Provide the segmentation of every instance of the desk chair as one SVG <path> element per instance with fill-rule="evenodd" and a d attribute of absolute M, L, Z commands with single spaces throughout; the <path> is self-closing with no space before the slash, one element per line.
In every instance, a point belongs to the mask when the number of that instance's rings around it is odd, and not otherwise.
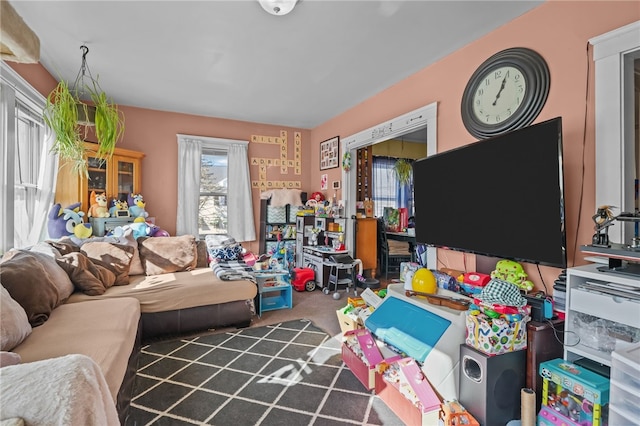
<path fill-rule="evenodd" d="M 408 243 L 390 245 L 386 233 L 386 228 L 383 220 L 378 218 L 378 238 L 380 258 L 380 268 L 385 274 L 385 279 L 388 279 L 388 275 L 390 267 L 400 272 L 400 262 L 411 262 L 411 253 L 409 252 Z"/>

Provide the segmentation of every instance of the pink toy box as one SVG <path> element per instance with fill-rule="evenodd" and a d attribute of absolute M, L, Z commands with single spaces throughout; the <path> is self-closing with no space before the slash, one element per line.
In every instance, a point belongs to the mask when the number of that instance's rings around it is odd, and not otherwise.
<path fill-rule="evenodd" d="M 562 359 L 554 359 L 540 364 L 539 373 L 543 379 L 542 396 L 542 406 L 538 416 L 538 421 L 540 425 L 594 426 L 603 426 L 608 424 L 609 380 L 603 376 Z"/>
<path fill-rule="evenodd" d="M 371 390 L 375 388 L 375 382 L 378 369 L 383 368 L 383 363 L 389 363 L 402 358 L 400 355 L 384 358 L 378 346 L 378 342 L 373 336 L 369 330 L 365 329 L 348 330 L 344 334 L 345 341 L 342 345 L 342 357 L 344 362 L 367 390 Z"/>

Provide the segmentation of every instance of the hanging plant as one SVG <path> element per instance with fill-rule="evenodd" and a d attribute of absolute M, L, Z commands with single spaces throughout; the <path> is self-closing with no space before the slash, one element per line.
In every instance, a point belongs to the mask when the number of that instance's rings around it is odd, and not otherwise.
<path fill-rule="evenodd" d="M 395 173 L 399 183 L 402 185 L 410 183 L 412 172 L 412 166 L 410 162 L 405 159 L 398 159 L 394 165 L 393 169 Z"/>
<path fill-rule="evenodd" d="M 56 138 L 52 150 L 59 155 L 62 160 L 69 162 L 73 170 L 78 173 L 82 173 L 86 174 L 86 163 L 84 159 L 85 147 L 80 129 L 77 124 L 78 118 L 78 102 L 69 89 L 68 84 L 64 81 L 60 81 L 54 90 L 48 95 L 45 106 L 43 115 L 46 123 L 55 134 Z"/>
<path fill-rule="evenodd" d="M 59 154 L 60 158 L 71 164 L 73 170 L 80 174 L 87 174 L 87 167 L 85 159 L 85 147 L 84 140 L 89 126 L 95 126 L 95 134 L 98 146 L 97 153 L 98 158 L 106 159 L 113 155 L 117 142 L 122 138 L 124 131 L 124 116 L 115 104 L 110 100 L 90 73 L 86 60 L 86 56 L 89 49 L 84 45 L 80 47 L 83 52 L 81 68 L 71 89 L 63 79 L 47 98 L 44 110 L 44 118 L 46 123 L 56 134 L 53 151 Z M 85 97 L 90 98 L 92 104 L 88 103 Z"/>

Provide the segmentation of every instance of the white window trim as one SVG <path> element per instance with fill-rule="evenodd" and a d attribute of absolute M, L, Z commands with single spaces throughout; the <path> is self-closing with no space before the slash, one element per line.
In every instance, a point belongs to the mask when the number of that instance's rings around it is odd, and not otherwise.
<path fill-rule="evenodd" d="M 634 203 L 634 186 L 628 182 L 633 182 L 634 170 L 634 127 L 633 80 L 633 59 L 640 57 L 640 20 L 589 40 L 594 47 L 593 56 L 595 64 L 595 154 L 596 172 L 595 205 L 592 212 L 595 213 L 597 206 L 606 205 L 616 206 L 620 211 L 633 212 L 635 208 Z M 609 236 L 614 242 L 628 243 L 633 235 L 633 222 L 619 222 L 619 226 L 609 227 Z"/>

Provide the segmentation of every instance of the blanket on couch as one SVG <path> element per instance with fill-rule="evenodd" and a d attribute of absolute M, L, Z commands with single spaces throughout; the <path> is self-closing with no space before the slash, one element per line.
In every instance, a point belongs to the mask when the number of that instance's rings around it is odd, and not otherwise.
<path fill-rule="evenodd" d="M 219 279 L 227 281 L 236 280 L 247 280 L 255 282 L 255 279 L 252 267 L 247 265 L 244 261 L 232 260 L 227 261 L 220 261 L 212 263 L 211 266 L 214 272 Z"/>
<path fill-rule="evenodd" d="M 0 393 L 2 397 L 2 420 L 14 418 L 23 418 L 26 424 L 89 425 L 119 425 L 118 414 L 106 381 L 98 365 L 88 356 L 76 354 L 56 358 L 4 367 L 0 369 Z"/>

